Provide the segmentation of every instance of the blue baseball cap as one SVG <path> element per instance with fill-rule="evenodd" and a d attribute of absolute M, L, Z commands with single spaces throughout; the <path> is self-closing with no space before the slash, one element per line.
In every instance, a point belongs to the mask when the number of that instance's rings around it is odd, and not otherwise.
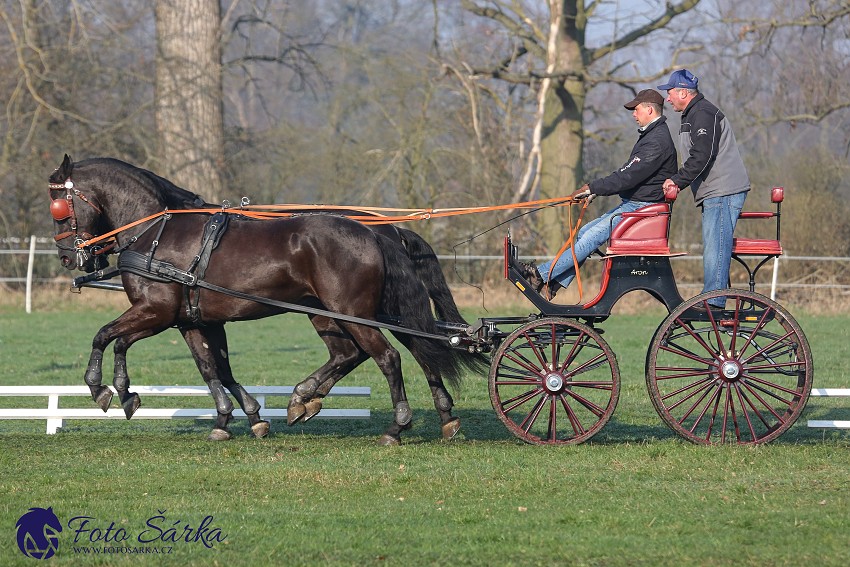
<path fill-rule="evenodd" d="M 697 89 L 699 79 L 689 71 L 685 69 L 681 69 L 673 72 L 670 77 L 667 84 L 659 85 L 657 88 L 658 90 L 667 91 L 674 88 Z"/>

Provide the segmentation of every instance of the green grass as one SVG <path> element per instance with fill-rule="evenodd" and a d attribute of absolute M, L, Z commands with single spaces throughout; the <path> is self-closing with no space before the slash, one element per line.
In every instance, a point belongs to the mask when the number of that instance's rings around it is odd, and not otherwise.
<path fill-rule="evenodd" d="M 178 541 L 169 556 L 145 556 L 146 565 L 408 565 L 431 564 L 511 565 L 845 565 L 850 561 L 849 438 L 846 432 L 807 429 L 806 419 L 850 418 L 850 400 L 813 399 L 797 424 L 777 442 L 762 447 L 697 447 L 681 441 L 667 430 L 653 410 L 644 386 L 643 367 L 647 345 L 663 314 L 617 315 L 601 326 L 618 356 L 623 382 L 620 403 L 612 421 L 588 445 L 564 448 L 531 447 L 512 438 L 490 409 L 485 377 L 470 377 L 455 398 L 463 435 L 448 444 L 439 440 L 439 424 L 422 377 L 407 355 L 404 360 L 407 391 L 415 412 L 414 425 L 401 447 L 384 448 L 373 445 L 391 418 L 389 395 L 374 363 L 367 362 L 341 384 L 372 386 L 372 398 L 329 400 L 326 407 L 370 407 L 371 420 L 315 421 L 291 429 L 275 421 L 269 439 L 250 439 L 245 421 L 236 422 L 233 441 L 217 444 L 203 441 L 212 423 L 192 420 L 72 421 L 56 436 L 44 435 L 44 422 L 0 421 L 0 565 L 31 565 L 15 545 L 15 522 L 30 506 L 52 507 L 64 524 L 75 515 L 93 516 L 105 529 L 111 521 L 136 537 L 150 517 L 163 513 L 160 527 L 198 525 L 208 514 L 227 537 L 213 548 Z M 25 314 L 8 308 L 0 312 L 0 384 L 81 384 L 93 334 L 116 312 L 88 311 Z M 294 384 L 325 360 L 325 350 L 304 317 L 294 315 L 228 326 L 232 367 L 245 385 Z M 179 334 L 172 330 L 134 345 L 128 356 L 130 376 L 135 384 L 200 384 L 200 377 Z M 816 387 L 850 386 L 847 339 L 850 320 L 844 316 L 800 317 L 814 352 Z M 73 554 L 74 533 L 66 528 L 60 536 L 60 553 L 47 561 L 59 565 L 119 565 L 140 563 L 140 556 L 112 553 L 98 556 Z M 5 408 L 38 400 L 0 399 Z M 147 407 L 170 402 L 146 397 Z M 84 406 L 90 402 L 81 397 L 71 403 Z"/>

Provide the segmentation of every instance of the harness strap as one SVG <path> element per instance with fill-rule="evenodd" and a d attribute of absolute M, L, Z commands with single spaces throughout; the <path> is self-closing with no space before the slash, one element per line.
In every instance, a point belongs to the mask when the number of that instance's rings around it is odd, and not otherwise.
<path fill-rule="evenodd" d="M 381 328 L 409 335 L 450 342 L 450 337 L 426 332 L 378 321 L 343 314 L 322 309 L 260 297 L 223 287 L 204 281 L 198 281 L 197 286 L 238 298 L 282 308 L 288 311 L 323 316 L 336 320 L 349 322 L 377 328 Z"/>
<path fill-rule="evenodd" d="M 125 250 L 119 255 L 118 268 L 120 272 L 128 272 L 162 283 L 179 283 L 189 286 L 197 285 L 197 278 L 193 273 L 180 269 L 168 262 L 151 258 L 145 254 L 131 250 Z"/>
<path fill-rule="evenodd" d="M 281 308 L 287 311 L 323 316 L 336 320 L 344 321 L 430 339 L 451 342 L 450 337 L 409 328 L 384 322 L 352 316 L 317 308 L 261 297 L 216 285 L 203 280 L 197 280 L 194 274 L 179 269 L 167 262 L 156 260 L 151 261 L 151 271 L 146 270 L 148 260 L 147 255 L 127 249 L 119 256 L 118 269 L 122 272 L 129 272 L 161 283 L 179 283 L 185 286 L 194 287 L 199 287 L 241 299 Z"/>
<path fill-rule="evenodd" d="M 210 260 L 212 252 L 218 245 L 229 224 L 230 215 L 223 212 L 217 212 L 205 223 L 200 252 L 195 257 L 187 271 L 195 274 L 198 281 L 203 279 Z M 187 316 L 196 324 L 202 320 L 199 306 L 200 292 L 196 287 L 184 286 L 184 296 L 186 301 Z"/>

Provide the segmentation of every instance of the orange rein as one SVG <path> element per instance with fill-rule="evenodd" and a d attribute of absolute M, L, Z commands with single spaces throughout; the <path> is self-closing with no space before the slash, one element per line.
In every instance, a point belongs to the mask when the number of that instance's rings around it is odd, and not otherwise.
<path fill-rule="evenodd" d="M 81 248 L 97 243 L 136 226 L 168 214 L 193 214 L 204 213 L 211 214 L 221 211 L 233 214 L 238 214 L 249 218 L 262 219 L 287 218 L 312 211 L 328 211 L 343 210 L 360 212 L 364 215 L 344 215 L 349 218 L 368 225 L 379 224 L 394 224 L 404 222 L 501 210 L 535 208 L 543 206 L 561 206 L 573 204 L 574 200 L 564 197 L 559 197 L 512 204 L 477 207 L 437 209 L 399 209 L 379 207 L 362 207 L 358 206 L 285 204 L 281 205 L 259 205 L 234 208 L 213 208 L 166 210 L 142 218 L 104 234 L 76 244 Z M 387 215 L 382 212 L 408 213 L 406 214 Z"/>

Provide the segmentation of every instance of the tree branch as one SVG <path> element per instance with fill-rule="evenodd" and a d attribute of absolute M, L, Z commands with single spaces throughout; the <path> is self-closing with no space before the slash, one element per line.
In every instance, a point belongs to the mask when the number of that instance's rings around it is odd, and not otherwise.
<path fill-rule="evenodd" d="M 674 18 L 693 9 L 699 4 L 700 0 L 684 0 L 678 4 L 667 3 L 665 12 L 659 17 L 613 41 L 607 45 L 594 49 L 588 50 L 589 64 L 592 63 L 605 56 L 623 48 L 654 31 L 663 28 Z"/>

